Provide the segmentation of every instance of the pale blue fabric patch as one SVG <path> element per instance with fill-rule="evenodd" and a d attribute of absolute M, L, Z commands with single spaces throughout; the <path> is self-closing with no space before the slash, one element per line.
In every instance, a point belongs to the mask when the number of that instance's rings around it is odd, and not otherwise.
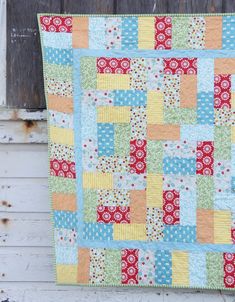
<path fill-rule="evenodd" d="M 171 285 L 172 283 L 172 257 L 171 252 L 167 251 L 156 251 L 155 258 L 155 268 L 156 266 L 155 275 L 155 280 L 156 284 L 165 285 Z"/>
<path fill-rule="evenodd" d="M 146 105 L 147 99 L 147 92 L 145 91 L 137 90 L 139 91 L 131 90 L 115 90 L 114 93 L 114 105 L 117 106 L 142 106 Z"/>
<path fill-rule="evenodd" d="M 69 247 L 61 246 L 56 245 L 55 250 L 56 248 L 56 263 L 59 264 L 77 264 L 77 246 L 73 247 Z"/>
<path fill-rule="evenodd" d="M 214 93 L 212 92 L 199 92 L 197 98 L 197 123 L 203 125 L 213 125 L 214 123 Z"/>
<path fill-rule="evenodd" d="M 198 141 L 213 141 L 214 139 L 214 128 L 213 126 L 195 125 L 181 125 L 180 134 L 181 140 Z"/>
<path fill-rule="evenodd" d="M 80 116 L 81 122 L 81 126 L 82 130 L 81 133 L 82 141 L 84 141 L 86 139 L 91 139 L 96 140 L 97 138 L 97 127 L 95 127 L 93 126 L 97 124 L 97 111 L 95 106 L 92 106 L 88 104 L 82 103 L 81 110 L 81 118 Z"/>
<path fill-rule="evenodd" d="M 57 228 L 74 229 L 76 229 L 77 225 L 77 213 L 75 212 L 66 211 L 62 211 L 54 210 L 54 227 Z"/>
<path fill-rule="evenodd" d="M 196 171 L 196 159 L 194 158 L 190 158 L 170 157 L 165 157 L 163 160 L 163 170 L 164 174 L 168 174 L 187 175 L 195 175 Z"/>
<path fill-rule="evenodd" d="M 164 225 L 164 241 L 167 242 L 172 242 L 191 243 L 196 242 L 196 226 L 190 226 L 172 225 Z"/>
<path fill-rule="evenodd" d="M 201 253 L 191 252 L 189 255 L 189 274 L 190 286 L 201 287 L 202 287 L 206 284 L 207 280 L 206 261 L 206 255 L 205 253 Z"/>
<path fill-rule="evenodd" d="M 146 188 L 146 174 L 141 174 L 119 173 L 115 173 L 114 176 L 114 189 L 136 190 L 142 190 Z"/>
<path fill-rule="evenodd" d="M 83 234 L 83 239 L 88 240 L 97 240 L 106 241 L 113 240 L 113 224 L 95 223 L 84 223 Z"/>
<path fill-rule="evenodd" d="M 89 18 L 89 48 L 92 49 L 105 49 L 105 18 L 103 17 L 98 17 L 96 18 Z"/>
<path fill-rule="evenodd" d="M 111 123 L 98 123 L 98 156 L 109 156 L 114 155 L 114 125 Z"/>
<path fill-rule="evenodd" d="M 122 49 L 125 50 L 129 50 L 138 49 L 138 17 L 124 17 L 126 18 L 122 18 Z"/>
<path fill-rule="evenodd" d="M 223 16 L 223 23 L 222 42 L 222 49 L 229 49 L 234 50 L 235 46 L 235 16 Z"/>
<path fill-rule="evenodd" d="M 184 226 L 189 225 L 196 226 L 196 213 L 197 203 L 196 196 L 196 192 L 194 189 L 192 192 L 191 187 L 189 191 L 184 190 L 180 191 L 180 225 Z"/>
<path fill-rule="evenodd" d="M 66 65 L 72 65 L 73 63 L 73 53 L 72 49 L 61 49 L 49 47 L 44 47 L 44 54 L 45 60 L 46 62 L 51 64 Z"/>
<path fill-rule="evenodd" d="M 72 33 L 56 32 L 51 32 L 43 31 L 42 34 L 43 34 L 44 44 L 45 47 L 62 48 L 72 48 Z"/>
<path fill-rule="evenodd" d="M 50 122 L 51 125 L 62 128 L 69 128 L 73 129 L 73 114 L 68 114 L 61 112 L 50 110 L 48 110 Z"/>
<path fill-rule="evenodd" d="M 216 193 L 214 199 L 214 209 L 217 210 L 226 210 L 230 211 L 235 212 L 235 193 L 229 193 L 219 192 L 221 193 Z"/>
<path fill-rule="evenodd" d="M 213 93 L 214 91 L 214 59 L 208 58 L 198 58 L 197 61 L 197 68 L 198 66 L 197 73 L 197 88 L 198 92 L 209 92 Z"/>
<path fill-rule="evenodd" d="M 233 75 L 235 74 L 231 75 L 231 91 L 234 92 L 235 92 L 235 75 Z"/>

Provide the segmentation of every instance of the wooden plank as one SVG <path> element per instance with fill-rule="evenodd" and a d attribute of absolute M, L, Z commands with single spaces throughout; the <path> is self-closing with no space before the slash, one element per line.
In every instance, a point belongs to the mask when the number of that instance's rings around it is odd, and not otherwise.
<path fill-rule="evenodd" d="M 230 13 L 235 12 L 235 2 L 230 0 L 223 0 L 223 12 Z"/>
<path fill-rule="evenodd" d="M 164 301 L 164 289 L 148 288 L 118 288 L 92 287 L 60 286 L 56 286 L 52 284 L 43 285 L 38 283 L 36 289 L 35 286 L 22 288 L 20 287 L 13 287 L 4 284 L 3 289 L 4 293 L 0 294 L 0 299 L 9 299 L 9 302 L 30 302 L 48 302 L 61 301 L 65 300 L 67 302 L 81 302 L 100 301 L 104 302 L 115 301 L 119 302 L 124 301 L 128 302 L 135 301 L 143 302 L 147 301 L 151 302 L 156 301 Z M 146 301 L 146 294 L 149 297 Z"/>
<path fill-rule="evenodd" d="M 51 302 L 65 300 L 68 302 L 82 302 L 99 301 L 106 302 L 113 301 L 117 302 L 122 301 L 129 302 L 133 301 L 144 302 L 161 302 L 165 301 L 170 302 L 186 301 L 190 299 L 190 302 L 212 301 L 209 297 L 213 297 L 213 302 L 220 302 L 224 301 L 229 302 L 233 302 L 233 294 L 228 292 L 211 291 L 203 292 L 199 290 L 153 288 L 109 288 L 88 287 L 56 286 L 52 284 L 42 284 L 42 283 L 35 285 L 24 285 L 24 287 L 19 283 L 14 287 L 8 283 L 4 284 L 3 291 L 0 295 L 1 301 L 6 300 L 9 302 L 46 302 L 44 301 Z"/>
<path fill-rule="evenodd" d="M 2 292 L 0 292 L 0 298 L 2 302 L 6 301 L 9 302 L 51 302 L 64 300 L 67 302 L 84 302 L 97 301 L 108 302 L 113 301 L 117 302 L 122 301 L 129 302 L 133 301 L 144 302 L 164 302 L 162 301 L 171 302 L 185 301 L 196 302 L 206 301 L 221 302 L 232 302 L 234 298 L 234 294 L 231 292 L 222 291 L 222 292 L 214 290 L 209 291 L 181 289 L 148 288 L 109 288 L 101 287 L 103 288 L 64 286 L 57 286 L 49 283 L 45 284 L 42 283 L 38 284 L 23 284 L 17 283 L 17 285 L 13 285 L 5 282 L 2 287 Z"/>
<path fill-rule="evenodd" d="M 47 125 L 45 121 L 32 121 L 28 120 L 24 121 L 1 121 L 0 119 L 0 143 L 12 143 L 10 144 L 19 143 L 36 143 L 38 144 L 43 143 L 47 143 Z"/>
<path fill-rule="evenodd" d="M 47 111 L 45 110 L 30 111 L 23 109 L 11 109 L 4 108 L 0 109 L 0 121 L 5 120 L 14 120 L 12 121 L 19 120 L 30 120 L 36 121 L 43 120 L 47 120 Z"/>
<path fill-rule="evenodd" d="M 116 13 L 119 14 L 145 14 L 143 13 L 150 14 L 156 12 L 157 6 L 155 3 L 155 0 L 140 0 L 136 1 L 130 0 L 126 0 L 124 1 L 117 1 L 116 8 Z M 160 2 L 161 6 L 163 3 L 161 0 Z"/>
<path fill-rule="evenodd" d="M 63 0 L 63 7 L 62 9 L 64 13 L 83 14 L 112 14 L 114 11 L 114 0 L 97 0 L 81 1 L 67 0 Z"/>
<path fill-rule="evenodd" d="M 220 291 L 212 290 L 208 291 L 208 290 L 205 291 L 201 290 L 193 292 L 192 290 L 190 291 L 183 289 L 175 289 L 171 290 L 167 289 L 164 289 L 164 302 L 177 302 L 190 301 L 199 302 L 203 301 L 212 302 L 232 302 L 234 298 L 234 294 L 229 293 L 225 291 Z"/>
<path fill-rule="evenodd" d="M 223 2 L 220 0 L 207 0 L 203 1 L 199 0 L 174 0 L 176 1 L 168 0 L 142 0 L 134 2 L 131 0 L 124 1 L 117 1 L 117 7 L 116 12 L 122 14 L 140 14 L 144 13 L 149 14 L 154 13 L 158 14 L 171 13 L 191 13 L 222 12 L 223 10 L 222 6 Z M 229 3 L 233 3 L 229 0 L 225 0 L 229 4 L 226 6 L 230 7 L 231 5 Z M 235 4 L 232 4 L 234 8 Z"/>
<path fill-rule="evenodd" d="M 22 178 L 8 178 L 0 180 L 1 184 L 0 191 L 0 211 L 8 212 L 39 213 L 50 213 L 50 206 L 48 186 L 48 178 Z"/>
<path fill-rule="evenodd" d="M 0 246 L 29 247 L 48 247 L 52 246 L 52 224 L 50 218 L 50 214 L 38 213 L 0 213 Z"/>
<path fill-rule="evenodd" d="M 20 281 L 27 282 L 27 281 L 34 282 L 54 282 L 53 257 L 53 252 L 52 248 L 13 248 L 5 248 L 1 247 L 0 250 L 0 281 L 5 281 L 16 282 Z"/>
<path fill-rule="evenodd" d="M 7 105 L 11 107 L 22 108 L 45 108 L 45 101 L 43 89 L 42 63 L 41 58 L 41 54 L 39 40 L 39 34 L 37 24 L 37 18 L 36 14 L 40 12 L 48 12 L 59 13 L 61 9 L 60 1 L 56 0 L 52 1 L 42 0 L 41 1 L 35 0 L 12 0 L 7 2 Z"/>
<path fill-rule="evenodd" d="M 178 0 L 170 1 L 172 0 L 167 0 L 167 13 L 217 13 L 222 12 L 222 1 L 220 0 L 202 0 L 204 1 L 198 0 L 186 0 L 188 1 L 182 0 Z"/>
<path fill-rule="evenodd" d="M 168 2 L 165 0 L 155 0 L 154 3 L 153 9 L 153 13 L 160 14 L 164 13 L 168 13 Z"/>
<path fill-rule="evenodd" d="M 3 144 L 5 145 L 0 145 L 0 156 L 1 160 L 0 171 L 0 177 L 6 178 L 19 177 L 24 178 L 35 177 L 39 178 L 41 177 L 45 178 L 48 174 L 48 162 L 47 145 L 38 145 L 34 144 L 30 145 L 24 144 L 26 145 L 17 145 L 17 148 L 13 143 L 12 145 L 8 144 Z"/>
<path fill-rule="evenodd" d="M 1 30 L 0 39 L 0 63 L 1 61 L 0 68 L 0 106 L 2 106 L 6 104 L 6 0 L 0 0 L 0 26 Z"/>

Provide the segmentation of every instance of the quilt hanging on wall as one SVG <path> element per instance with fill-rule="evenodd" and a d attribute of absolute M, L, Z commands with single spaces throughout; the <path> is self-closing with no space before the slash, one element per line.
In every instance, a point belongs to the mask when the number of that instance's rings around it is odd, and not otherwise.
<path fill-rule="evenodd" d="M 48 114 L 49 146 L 49 184 L 54 234 L 56 279 L 58 284 L 71 284 L 105 286 L 151 286 L 229 289 L 235 289 L 235 15 L 152 15 L 114 16 L 60 15 L 40 14 L 38 17 L 43 57 L 44 83 Z"/>

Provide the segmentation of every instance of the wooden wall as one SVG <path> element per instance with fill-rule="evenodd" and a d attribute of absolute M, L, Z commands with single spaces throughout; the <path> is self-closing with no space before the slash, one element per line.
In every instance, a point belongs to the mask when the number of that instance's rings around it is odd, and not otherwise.
<path fill-rule="evenodd" d="M 231 12 L 235 11 L 235 0 L 78 0 L 7 0 L 7 75 L 6 102 L 8 107 L 14 108 L 41 109 L 45 108 L 45 100 L 43 90 L 42 69 L 42 65 L 36 14 L 40 12 L 65 13 L 98 14 L 102 13 L 117 14 L 160 13 L 208 13 Z"/>

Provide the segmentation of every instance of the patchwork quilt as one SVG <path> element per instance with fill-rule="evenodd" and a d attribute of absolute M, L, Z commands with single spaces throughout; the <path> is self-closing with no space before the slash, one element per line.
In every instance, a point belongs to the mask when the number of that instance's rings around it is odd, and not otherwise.
<path fill-rule="evenodd" d="M 235 289 L 235 15 L 184 15 L 114 16 L 60 15 L 40 14 L 38 18 L 43 56 L 44 83 L 48 114 L 49 146 L 49 184 L 54 234 L 56 279 L 58 284 L 72 284 L 106 286 L 153 286 L 228 289 Z"/>

